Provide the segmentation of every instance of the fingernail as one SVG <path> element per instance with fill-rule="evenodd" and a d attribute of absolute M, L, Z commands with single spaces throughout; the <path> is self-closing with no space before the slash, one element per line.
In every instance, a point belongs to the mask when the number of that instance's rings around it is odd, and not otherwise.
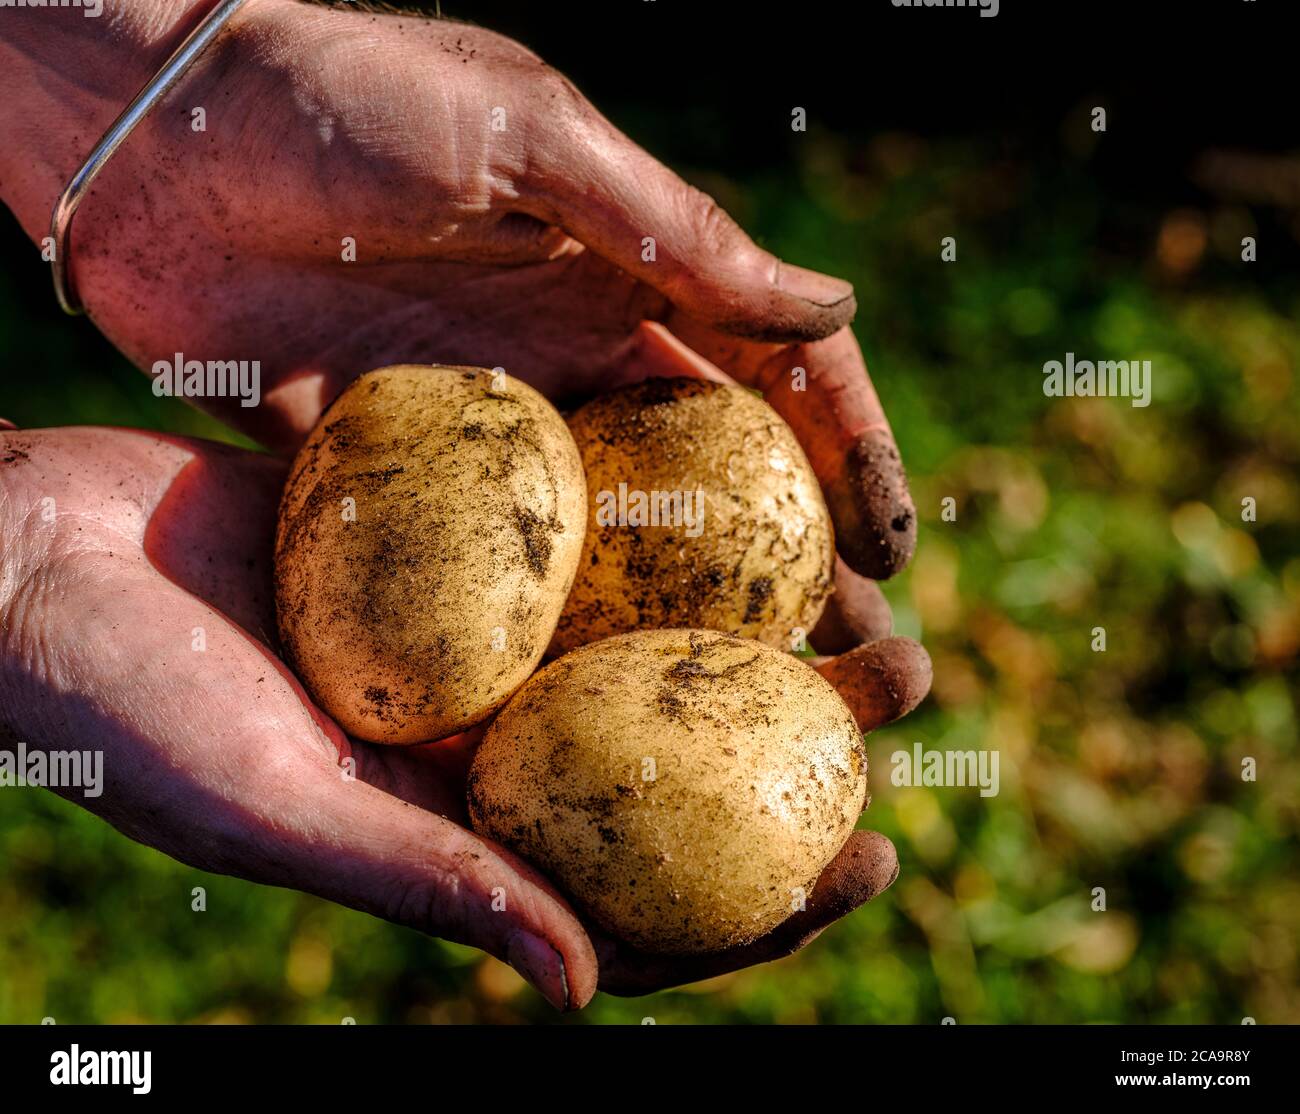
<path fill-rule="evenodd" d="M 567 978 L 564 962 L 559 952 L 544 940 L 530 933 L 520 933 L 512 937 L 507 947 L 506 962 L 532 985 L 558 1010 L 563 1011 L 569 1009 L 569 996 Z"/>
<path fill-rule="evenodd" d="M 915 508 L 908 490 L 905 473 L 892 435 L 886 427 L 876 427 L 863 432 L 846 456 L 845 482 L 828 492 L 828 504 L 836 529 L 836 537 L 840 553 L 853 571 L 875 580 L 889 579 L 909 563 L 916 545 L 917 524 Z"/>
<path fill-rule="evenodd" d="M 848 282 L 796 266 L 781 263 L 777 280 L 778 289 L 824 308 L 835 306 L 853 296 L 853 286 Z"/>
<path fill-rule="evenodd" d="M 4 418 L 0 418 L 0 430 L 17 430 L 18 426 L 10 420 Z"/>

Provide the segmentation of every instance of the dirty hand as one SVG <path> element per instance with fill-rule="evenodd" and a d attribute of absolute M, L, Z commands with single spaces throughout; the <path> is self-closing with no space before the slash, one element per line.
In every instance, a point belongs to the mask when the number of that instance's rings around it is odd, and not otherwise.
<path fill-rule="evenodd" d="M 111 161 L 77 215 L 71 264 L 74 284 L 97 326 L 143 369 L 176 360 L 261 362 L 260 403 L 247 408 L 236 398 L 204 398 L 197 403 L 272 449 L 291 452 L 348 380 L 367 369 L 398 362 L 497 365 L 562 401 L 652 374 L 727 376 L 760 390 L 798 435 L 824 488 L 846 569 L 881 580 L 905 566 L 915 545 L 915 515 L 893 438 L 850 328 L 856 305 L 849 284 L 781 261 L 757 247 L 720 208 L 618 132 L 567 80 L 519 44 L 489 31 L 451 22 L 322 7 L 293 0 L 252 0 Z M 46 236 L 52 203 L 93 143 L 194 24 L 197 7 L 168 0 L 118 0 L 111 20 L 86 20 L 77 8 L 14 12 L 0 50 L 0 193 L 36 241 Z M 871 608 L 880 605 L 871 587 L 857 586 Z"/>
<path fill-rule="evenodd" d="M 0 743 L 24 742 L 30 751 L 103 750 L 102 794 L 84 798 L 77 789 L 57 789 L 137 840 L 198 868 L 308 892 L 447 939 L 474 945 L 510 963 L 559 1008 L 581 1008 L 600 987 L 615 993 L 642 993 L 772 959 L 796 950 L 829 924 L 888 887 L 898 870 L 894 847 L 880 834 L 857 830 L 820 878 L 804 910 L 751 946 L 712 956 L 676 958 L 641 955 L 583 925 L 560 893 L 525 862 L 467 828 L 464 779 L 477 737 L 472 734 L 424 746 L 388 749 L 351 740 L 314 704 L 275 653 L 271 549 L 284 465 L 273 458 L 200 441 L 117 429 L 70 428 L 0 432 Z M 884 639 L 822 664 L 867 731 L 911 710 L 929 688 L 929 663 L 920 647 L 906 639 Z"/>

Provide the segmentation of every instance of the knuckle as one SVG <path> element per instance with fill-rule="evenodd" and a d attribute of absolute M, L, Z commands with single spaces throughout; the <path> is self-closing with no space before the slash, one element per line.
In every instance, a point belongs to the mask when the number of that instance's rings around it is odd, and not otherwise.
<path fill-rule="evenodd" d="M 425 883 L 394 882 L 384 888 L 381 904 L 381 914 L 389 921 L 427 932 L 437 932 L 443 925 L 444 898 L 442 894 L 434 891 Z"/>
<path fill-rule="evenodd" d="M 733 254 L 736 247 L 736 225 L 713 197 L 693 187 L 688 187 L 687 200 L 691 230 L 701 251 L 717 255 Z"/>

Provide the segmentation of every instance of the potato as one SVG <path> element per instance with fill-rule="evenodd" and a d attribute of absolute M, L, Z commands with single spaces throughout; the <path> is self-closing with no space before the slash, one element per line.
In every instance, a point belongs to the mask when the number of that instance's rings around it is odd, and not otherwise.
<path fill-rule="evenodd" d="M 550 664 L 522 688 L 489 727 L 471 765 L 467 793 L 474 830 L 513 848 L 549 875 L 604 929 L 648 952 L 671 954 L 712 952 L 753 941 L 790 916 L 852 832 L 866 799 L 866 750 L 852 713 L 831 686 L 803 661 L 754 641 L 709 631 L 662 630 L 631 633 L 580 648 Z"/>
<path fill-rule="evenodd" d="M 559 413 L 531 387 L 477 368 L 394 366 L 364 374 L 344 391 L 319 421 L 293 463 L 281 503 L 275 549 L 276 605 L 283 646 L 298 675 L 324 710 L 352 735 L 382 743 L 413 743 L 449 736 L 488 717 L 529 677 L 542 657 L 575 574 L 585 520 L 585 489 L 577 450 Z"/>
<path fill-rule="evenodd" d="M 572 414 L 569 424 L 582 456 L 588 484 L 588 522 L 578 576 L 562 614 L 550 651 L 557 654 L 615 634 L 641 629 L 684 627 L 723 630 L 787 649 L 816 624 L 831 590 L 835 555 L 831 521 L 813 471 L 788 425 L 763 400 L 744 388 L 689 379 L 653 379 L 599 397 Z"/>

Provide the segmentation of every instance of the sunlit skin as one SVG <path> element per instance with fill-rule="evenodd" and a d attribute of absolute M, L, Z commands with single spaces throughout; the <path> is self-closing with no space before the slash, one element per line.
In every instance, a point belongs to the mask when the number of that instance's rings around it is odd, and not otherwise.
<path fill-rule="evenodd" d="M 72 276 L 95 324 L 146 371 L 158 359 L 259 359 L 263 405 L 209 398 L 203 406 L 278 455 L 123 430 L 73 429 L 0 433 L 0 725 L 10 737 L 48 748 L 104 747 L 106 787 L 93 809 L 128 835 L 200 868 L 307 891 L 489 952 L 511 963 L 558 1007 L 579 1008 L 598 988 L 634 994 L 786 955 L 894 880 L 898 860 L 884 836 L 859 831 L 823 875 L 806 909 L 762 941 L 730 954 L 684 960 L 634 955 L 589 928 L 544 877 L 464 826 L 463 778 L 475 735 L 395 751 L 351 741 L 313 703 L 277 657 L 269 559 L 275 509 L 288 455 L 351 376 L 389 362 L 499 364 L 562 403 L 650 374 L 726 377 L 760 388 L 798 434 L 824 487 L 844 559 L 861 573 L 890 574 L 908 559 L 915 520 L 900 474 L 879 471 L 893 442 L 848 324 L 855 308 L 848 284 L 783 264 L 757 248 L 719 209 L 618 133 L 562 78 L 517 44 L 481 29 L 254 0 L 235 27 L 111 164 L 78 215 Z M 62 11 L 14 13 L 0 55 L 0 193 L 35 241 L 44 236 L 52 200 L 91 144 L 191 24 L 169 3 L 119 4 L 120 16 L 90 37 Z M 901 638 L 825 664 L 868 730 L 910 709 L 929 687 L 929 661 Z M 859 602 L 836 612 L 833 651 L 886 633 L 875 585 L 840 566 L 840 598 Z M 70 51 L 85 61 L 76 84 L 62 77 Z M 207 106 L 207 131 L 191 130 L 193 104 Z M 505 131 L 491 131 L 492 107 L 505 108 Z M 357 262 L 342 261 L 346 237 L 357 242 Z M 794 389 L 793 367 L 806 369 L 807 391 Z M 655 238 L 655 261 L 643 260 L 645 236 Z"/>

